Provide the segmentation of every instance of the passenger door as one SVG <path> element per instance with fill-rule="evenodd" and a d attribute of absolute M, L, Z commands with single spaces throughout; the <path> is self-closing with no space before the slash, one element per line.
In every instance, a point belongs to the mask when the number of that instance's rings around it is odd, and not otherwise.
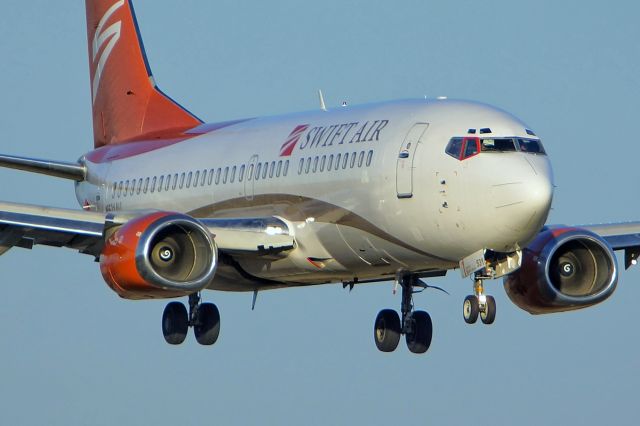
<path fill-rule="evenodd" d="M 244 180 L 244 188 L 245 198 L 248 200 L 253 200 L 254 194 L 255 169 L 258 159 L 258 155 L 253 155 L 248 162 L 247 167 L 246 174 Z"/>
<path fill-rule="evenodd" d="M 411 128 L 400 147 L 397 160 L 396 180 L 397 198 L 411 198 L 413 195 L 413 170 L 416 165 L 414 160 L 416 151 L 422 137 L 429 125 L 428 123 L 417 123 Z"/>

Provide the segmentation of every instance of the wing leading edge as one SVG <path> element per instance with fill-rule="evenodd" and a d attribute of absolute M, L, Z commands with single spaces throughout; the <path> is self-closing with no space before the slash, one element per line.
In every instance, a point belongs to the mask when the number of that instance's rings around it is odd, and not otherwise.
<path fill-rule="evenodd" d="M 631 266 L 636 264 L 637 260 L 640 255 L 640 222 L 628 222 L 624 223 L 616 223 L 578 226 L 581 228 L 586 229 L 599 235 L 615 250 L 624 250 L 625 254 L 625 268 L 627 269 Z"/>
<path fill-rule="evenodd" d="M 30 249 L 37 245 L 71 248 L 99 258 L 105 239 L 106 232 L 113 227 L 122 225 L 133 218 L 149 213 L 151 211 L 136 211 L 105 214 L 101 213 L 4 202 L 0 202 L 0 255 L 14 247 L 26 248 Z M 294 248 L 295 242 L 285 222 L 275 217 L 263 218 L 237 218 L 227 219 L 207 218 L 198 220 L 214 235 L 219 250 L 230 255 L 242 254 L 259 256 L 284 252 Z"/>

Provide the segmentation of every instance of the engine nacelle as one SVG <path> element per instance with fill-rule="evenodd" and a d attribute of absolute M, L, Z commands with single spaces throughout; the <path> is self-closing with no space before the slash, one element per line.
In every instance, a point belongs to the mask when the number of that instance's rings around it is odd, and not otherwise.
<path fill-rule="evenodd" d="M 522 268 L 504 278 L 505 289 L 509 297 L 516 305 L 532 314 L 552 313 L 589 307 L 607 299 L 615 290 L 618 276 L 616 258 L 611 248 L 600 236 L 583 229 L 562 227 L 543 230 L 523 252 Z"/>
<path fill-rule="evenodd" d="M 218 259 L 217 248 L 209 230 L 195 219 L 184 214 L 164 212 L 158 212 L 131 219 L 117 229 L 107 238 L 100 260 L 101 272 L 108 285 L 124 299 L 166 298 L 187 295 L 201 290 L 207 286 L 214 277 Z"/>

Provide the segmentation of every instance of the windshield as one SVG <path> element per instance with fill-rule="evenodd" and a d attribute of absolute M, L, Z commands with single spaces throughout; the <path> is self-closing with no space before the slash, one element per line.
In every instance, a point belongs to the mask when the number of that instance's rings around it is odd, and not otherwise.
<path fill-rule="evenodd" d="M 545 152 L 540 141 L 536 139 L 520 138 L 483 138 L 481 141 L 481 152 L 512 152 L 518 150 L 524 152 L 538 154 L 545 154 Z"/>
<path fill-rule="evenodd" d="M 509 137 L 505 138 L 488 138 L 466 137 L 454 137 L 449 142 L 445 150 L 446 153 L 455 158 L 462 160 L 472 157 L 479 153 L 493 153 L 514 152 L 519 151 L 527 153 L 544 155 L 545 152 L 540 140 L 536 139 Z"/>
<path fill-rule="evenodd" d="M 518 142 L 521 151 L 526 152 L 540 154 L 546 154 L 540 140 L 519 138 Z"/>

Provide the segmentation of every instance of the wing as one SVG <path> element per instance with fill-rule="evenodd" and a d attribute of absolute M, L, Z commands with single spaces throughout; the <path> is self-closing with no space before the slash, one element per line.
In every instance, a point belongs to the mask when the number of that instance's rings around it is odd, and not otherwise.
<path fill-rule="evenodd" d="M 4 202 L 0 202 L 0 255 L 14 247 L 26 248 L 30 249 L 37 245 L 71 248 L 83 253 L 99 257 L 103 247 L 107 231 L 115 226 L 119 226 L 136 217 L 151 213 L 151 211 L 118 212 L 105 214 L 101 213 Z M 219 251 L 232 256 L 241 254 L 259 256 L 277 254 L 293 249 L 295 243 L 285 222 L 275 217 L 245 218 L 226 219 L 207 218 L 198 220 L 214 235 Z"/>
<path fill-rule="evenodd" d="M 640 254 L 640 222 L 627 222 L 625 223 L 616 223 L 578 226 L 578 228 L 586 229 L 599 235 L 615 250 L 624 250 L 625 254 L 625 268 L 635 265 Z"/>

